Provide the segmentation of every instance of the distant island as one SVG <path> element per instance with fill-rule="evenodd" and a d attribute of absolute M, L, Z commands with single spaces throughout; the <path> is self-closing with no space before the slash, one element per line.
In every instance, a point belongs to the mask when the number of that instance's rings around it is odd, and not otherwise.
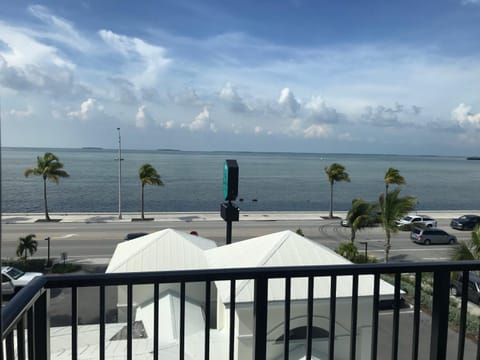
<path fill-rule="evenodd" d="M 157 149 L 157 151 L 168 152 L 182 152 L 182 150 L 174 149 Z"/>
<path fill-rule="evenodd" d="M 480 160 L 480 156 L 476 156 L 478 157 L 467 157 L 467 160 Z"/>
<path fill-rule="evenodd" d="M 80 149 L 85 150 L 103 150 L 103 148 L 99 147 L 83 147 Z"/>

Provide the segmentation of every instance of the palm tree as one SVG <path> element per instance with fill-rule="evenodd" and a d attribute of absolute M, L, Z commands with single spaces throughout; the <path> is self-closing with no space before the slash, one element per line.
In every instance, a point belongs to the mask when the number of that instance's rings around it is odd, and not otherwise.
<path fill-rule="evenodd" d="M 329 167 L 325 167 L 325 172 L 328 178 L 330 185 L 330 208 L 329 217 L 332 218 L 333 216 L 333 186 L 335 182 L 344 181 L 351 182 L 348 174 L 345 170 L 344 166 L 338 163 L 332 163 Z"/>
<path fill-rule="evenodd" d="M 27 168 L 24 172 L 24 176 L 27 177 L 32 174 L 33 175 L 42 176 L 43 182 L 44 201 L 45 211 L 45 220 L 50 221 L 50 218 L 48 212 L 47 200 L 46 183 L 47 178 L 57 184 L 59 183 L 59 179 L 60 177 L 64 178 L 70 176 L 66 171 L 62 170 L 64 164 L 60 162 L 57 156 L 52 153 L 46 152 L 43 157 L 37 156 L 37 168 Z"/>
<path fill-rule="evenodd" d="M 374 215 L 377 210 L 377 205 L 369 203 L 360 198 L 352 200 L 352 205 L 349 211 L 348 211 L 346 219 L 347 219 L 351 229 L 351 242 L 353 243 L 356 236 L 356 232 L 364 228 L 374 224 L 376 220 Z"/>
<path fill-rule="evenodd" d="M 32 255 L 37 251 L 37 247 L 38 243 L 34 239 L 36 235 L 34 234 L 30 234 L 22 238 L 21 236 L 19 239 L 19 243 L 17 247 L 16 254 L 19 257 L 23 257 L 25 261 L 27 260 L 27 256 L 29 252 L 31 256 Z"/>
<path fill-rule="evenodd" d="M 480 260 L 480 225 L 477 225 L 472 232 L 471 240 L 467 242 L 468 241 L 460 241 L 458 245 L 454 251 L 452 256 L 452 260 Z"/>
<path fill-rule="evenodd" d="M 400 189 L 396 189 L 389 193 L 380 195 L 379 202 L 381 210 L 381 224 L 385 231 L 386 236 L 385 249 L 385 262 L 388 262 L 389 257 L 391 234 L 399 231 L 396 220 L 404 216 L 415 208 L 416 202 L 416 198 L 408 196 L 404 197 L 399 197 Z"/>
<path fill-rule="evenodd" d="M 146 184 L 162 186 L 164 185 L 156 169 L 150 164 L 146 163 L 140 167 L 139 172 L 139 176 L 141 183 L 141 217 L 143 221 L 145 219 L 144 214 L 144 188 Z"/>
<path fill-rule="evenodd" d="M 390 184 L 394 184 L 401 185 L 406 183 L 406 182 L 403 176 L 401 176 L 399 170 L 398 170 L 394 168 L 390 167 L 387 171 L 384 178 L 385 184 L 385 195 L 386 197 L 388 193 L 388 189 Z"/>

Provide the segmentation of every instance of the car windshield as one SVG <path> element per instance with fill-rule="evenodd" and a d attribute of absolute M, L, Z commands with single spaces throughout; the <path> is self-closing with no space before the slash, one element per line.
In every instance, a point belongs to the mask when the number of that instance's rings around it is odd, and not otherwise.
<path fill-rule="evenodd" d="M 16 279 L 17 279 L 24 275 L 24 272 L 16 268 L 12 267 L 10 267 L 6 272 L 11 278 Z"/>
<path fill-rule="evenodd" d="M 402 219 L 406 221 L 411 221 L 413 218 L 411 216 L 407 216 Z"/>

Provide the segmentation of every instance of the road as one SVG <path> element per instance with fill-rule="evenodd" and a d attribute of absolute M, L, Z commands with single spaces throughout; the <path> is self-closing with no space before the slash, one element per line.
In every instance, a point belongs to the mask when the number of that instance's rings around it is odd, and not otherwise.
<path fill-rule="evenodd" d="M 51 237 L 51 258 L 60 257 L 63 251 L 67 253 L 69 259 L 89 259 L 98 258 L 107 259 L 111 257 L 117 244 L 122 241 L 126 234 L 132 232 L 152 232 L 168 228 L 172 228 L 187 232 L 194 230 L 201 236 L 214 240 L 220 245 L 225 242 L 225 223 L 221 221 L 192 221 L 188 218 L 184 221 L 107 222 L 103 223 L 44 223 L 2 224 L 2 258 L 14 257 L 19 238 L 31 233 L 35 234 L 39 243 L 36 257 L 47 257 L 47 241 L 42 240 L 47 237 Z M 233 224 L 232 242 L 288 229 L 294 231 L 301 228 L 306 237 L 332 249 L 336 249 L 341 242 L 349 241 L 351 229 L 339 226 L 339 220 L 323 220 L 282 221 L 266 220 L 258 221 L 243 220 Z M 432 261 L 449 260 L 453 245 L 438 245 L 426 246 L 412 243 L 409 237 L 409 232 L 401 231 L 393 235 L 390 257 L 391 262 L 412 261 Z M 384 233 L 382 227 L 366 228 L 357 233 L 356 244 L 360 251 L 365 251 L 365 246 L 360 242 L 368 242 L 368 254 L 383 258 Z M 470 238 L 470 232 L 462 232 L 450 229 L 448 219 L 439 219 L 439 226 L 456 235 L 459 240 L 466 240 Z"/>

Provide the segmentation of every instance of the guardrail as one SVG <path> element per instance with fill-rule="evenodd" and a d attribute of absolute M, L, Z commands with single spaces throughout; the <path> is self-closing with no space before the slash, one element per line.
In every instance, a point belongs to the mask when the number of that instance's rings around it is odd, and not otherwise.
<path fill-rule="evenodd" d="M 38 278 L 18 293 L 2 310 L 2 359 L 51 359 L 49 306 L 51 302 L 50 293 L 52 289 L 66 288 L 71 289 L 71 330 L 70 343 L 71 359 L 75 360 L 81 358 L 78 353 L 78 289 L 84 287 L 98 288 L 99 298 L 98 308 L 99 314 L 99 360 L 107 359 L 105 329 L 105 288 L 109 286 L 126 286 L 127 300 L 126 308 L 127 346 L 126 359 L 133 359 L 133 286 L 148 284 L 153 285 L 153 344 L 152 359 L 159 359 L 159 285 L 169 283 L 179 284 L 180 305 L 178 359 L 185 359 L 186 303 L 186 285 L 192 283 L 204 283 L 204 308 L 203 359 L 213 358 L 210 344 L 211 318 L 212 289 L 218 281 L 230 281 L 230 298 L 227 310 L 228 324 L 228 359 L 237 359 L 239 355 L 237 346 L 236 287 L 239 281 L 248 279 L 254 282 L 251 354 L 253 359 L 269 359 L 267 334 L 270 326 L 267 317 L 269 305 L 269 284 L 276 279 L 284 279 L 283 314 L 283 336 L 276 340 L 283 343 L 283 358 L 288 360 L 292 347 L 291 309 L 295 302 L 292 298 L 292 282 L 299 278 L 306 279 L 306 310 L 305 359 L 311 359 L 314 354 L 316 341 L 315 328 L 315 291 L 315 278 L 329 278 L 329 294 L 337 294 L 337 288 L 347 275 L 351 279 L 350 322 L 346 337 L 348 344 L 345 358 L 354 359 L 368 358 L 395 359 L 399 358 L 400 310 L 402 302 L 401 274 L 409 274 L 414 280 L 414 291 L 410 294 L 413 310 L 413 320 L 411 330 L 411 359 L 419 359 L 419 342 L 421 298 L 425 291 L 422 287 L 422 279 L 429 278 L 432 286 L 431 328 L 429 350 L 429 359 L 446 359 L 449 323 L 450 281 L 452 272 L 462 272 L 463 276 L 457 351 L 457 359 L 463 359 L 465 346 L 469 272 L 480 269 L 480 262 L 463 262 L 382 264 L 228 269 L 81 275 L 49 276 Z M 381 277 L 387 273 L 393 277 L 391 342 L 389 355 L 378 351 Z M 368 351 L 362 343 L 362 353 L 358 344 L 359 294 L 359 284 L 366 274 L 373 278 L 373 287 L 371 293 L 371 312 Z M 326 344 L 326 356 L 330 359 L 338 359 L 340 349 L 335 345 L 338 338 L 336 322 L 339 315 L 337 296 L 330 296 L 326 301 L 328 308 L 325 318 L 328 323 L 323 340 Z"/>

